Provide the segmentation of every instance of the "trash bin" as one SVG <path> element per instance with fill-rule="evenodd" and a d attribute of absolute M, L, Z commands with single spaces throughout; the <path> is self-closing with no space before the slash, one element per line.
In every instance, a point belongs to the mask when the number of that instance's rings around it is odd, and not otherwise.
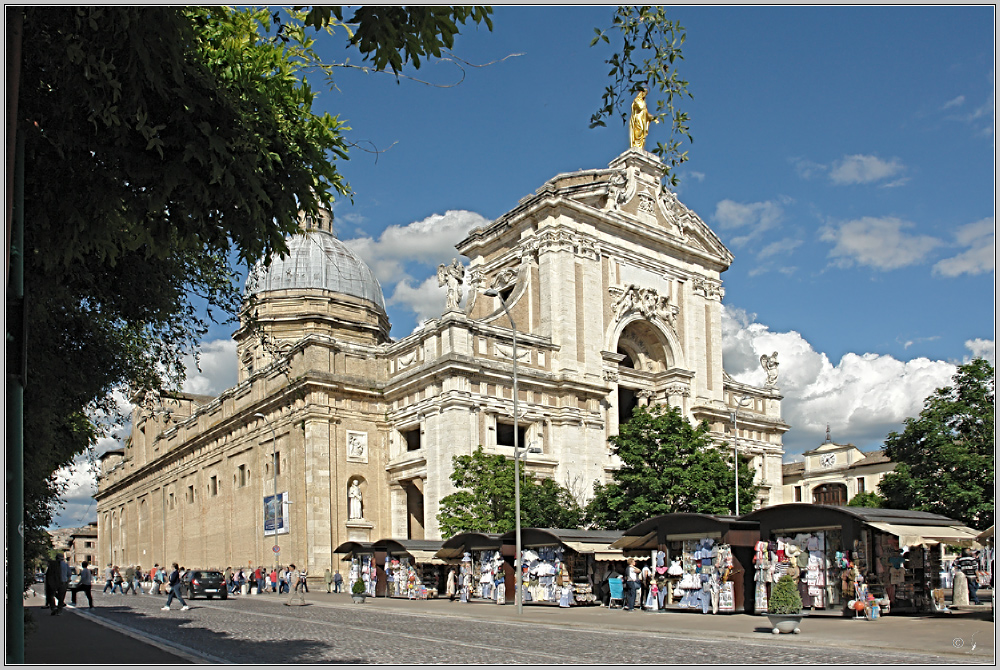
<path fill-rule="evenodd" d="M 249 588 L 248 584 L 244 583 L 241 587 L 241 594 L 246 596 L 249 592 Z"/>

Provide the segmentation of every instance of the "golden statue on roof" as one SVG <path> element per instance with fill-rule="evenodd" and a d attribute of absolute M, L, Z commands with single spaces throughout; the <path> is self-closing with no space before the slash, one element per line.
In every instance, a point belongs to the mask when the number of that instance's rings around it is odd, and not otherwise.
<path fill-rule="evenodd" d="M 647 91 L 640 88 L 632 104 L 631 111 L 631 116 L 629 124 L 630 138 L 630 147 L 644 149 L 645 142 L 648 135 L 650 120 L 657 124 L 659 120 L 647 111 L 646 100 Z"/>

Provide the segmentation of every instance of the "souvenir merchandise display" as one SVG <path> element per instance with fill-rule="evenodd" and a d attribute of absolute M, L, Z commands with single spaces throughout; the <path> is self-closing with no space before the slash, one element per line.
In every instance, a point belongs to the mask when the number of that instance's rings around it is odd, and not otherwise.
<path fill-rule="evenodd" d="M 385 568 L 387 589 L 387 596 L 414 599 L 425 599 L 429 597 L 437 597 L 436 579 L 437 575 L 435 566 L 417 566 L 410 563 L 409 557 L 405 556 L 397 558 L 386 556 Z M 427 567 L 434 569 L 429 587 L 425 579 Z"/>
<path fill-rule="evenodd" d="M 460 570 L 458 576 L 458 582 L 456 585 L 459 595 L 460 602 L 469 602 L 474 582 L 473 579 L 474 563 L 470 552 L 465 552 L 462 558 Z"/>
<path fill-rule="evenodd" d="M 351 565 L 349 573 L 349 584 L 352 585 L 360 578 L 364 584 L 366 595 L 375 597 L 375 592 L 377 581 L 377 575 L 375 559 L 373 555 L 354 556 L 351 561 Z"/>
<path fill-rule="evenodd" d="M 523 602 L 556 602 L 562 597 L 562 587 L 570 585 L 572 581 L 571 570 L 564 560 L 564 549 L 560 546 L 548 546 L 522 550 L 523 596 Z"/>
<path fill-rule="evenodd" d="M 476 587 L 476 596 L 481 598 L 494 600 L 498 599 L 497 590 L 503 590 L 503 560 L 499 551 L 493 550 L 479 551 L 479 560 L 474 563 L 474 571 L 473 576 Z"/>
<path fill-rule="evenodd" d="M 782 534 L 770 541 L 760 541 L 755 545 L 754 568 L 754 609 L 757 614 L 767 612 L 770 589 L 783 575 L 790 575 L 796 580 L 804 608 L 826 609 L 838 605 L 843 597 L 841 581 L 841 573 L 850 563 L 841 546 L 841 530 L 832 529 L 812 532 L 800 532 L 793 535 Z"/>
<path fill-rule="evenodd" d="M 573 605 L 598 605 L 598 600 L 593 591 L 594 562 L 593 557 L 579 556 L 567 556 L 566 561 L 572 575 L 572 589 Z"/>
<path fill-rule="evenodd" d="M 703 613 L 735 612 L 733 584 L 735 577 L 731 547 L 711 537 L 669 542 L 667 547 L 671 555 L 680 557 L 667 564 L 667 552 L 656 552 L 654 574 L 647 600 L 648 609 L 656 610 L 670 608 L 701 609 Z"/>

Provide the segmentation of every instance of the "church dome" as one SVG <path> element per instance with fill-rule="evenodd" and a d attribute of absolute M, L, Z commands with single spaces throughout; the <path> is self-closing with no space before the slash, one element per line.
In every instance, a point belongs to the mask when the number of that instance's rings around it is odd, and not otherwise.
<path fill-rule="evenodd" d="M 258 262 L 246 279 L 246 296 L 282 290 L 322 289 L 369 301 L 385 312 L 384 298 L 380 284 L 370 268 L 329 231 L 313 229 L 287 238 L 288 254 L 283 258 L 274 255 L 269 268 Z"/>

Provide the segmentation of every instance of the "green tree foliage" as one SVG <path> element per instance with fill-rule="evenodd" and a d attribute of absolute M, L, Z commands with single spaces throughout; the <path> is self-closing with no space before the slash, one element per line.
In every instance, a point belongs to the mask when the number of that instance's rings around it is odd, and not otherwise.
<path fill-rule="evenodd" d="M 623 463 L 614 473 L 612 483 L 595 485 L 594 495 L 587 508 L 587 521 L 598 528 L 627 529 L 651 517 L 678 512 L 725 514 L 734 512 L 734 474 L 730 450 L 715 444 L 706 422 L 694 427 L 677 408 L 656 405 L 649 407 L 637 406 L 630 420 L 620 426 L 619 434 L 610 438 L 613 452 Z M 758 488 L 753 483 L 754 473 L 742 457 L 739 472 L 741 511 L 751 511 Z"/>
<path fill-rule="evenodd" d="M 981 531 L 993 523 L 995 463 L 994 416 L 995 370 L 989 362 L 980 358 L 959 367 L 952 379 L 953 385 L 938 389 L 925 400 L 923 409 L 918 417 L 905 419 L 903 431 L 890 433 L 885 442 L 885 454 L 897 464 L 894 472 L 887 474 L 878 486 L 888 508 L 921 510 L 941 514 L 960 521 Z"/>
<path fill-rule="evenodd" d="M 676 62 L 683 60 L 682 47 L 686 39 L 686 32 L 679 22 L 668 19 L 663 6 L 620 6 L 615 12 L 610 29 L 594 29 L 596 35 L 591 42 L 592 47 L 601 42 L 610 44 L 609 33 L 621 36 L 621 42 L 606 62 L 610 67 L 608 74 L 612 81 L 605 89 L 602 106 L 592 115 L 590 127 L 606 126 L 606 119 L 618 116 L 627 125 L 633 99 L 640 89 L 650 91 L 649 100 L 656 103 L 648 109 L 657 121 L 667 120 L 671 129 L 667 143 L 657 142 L 653 152 L 663 160 L 670 184 L 676 186 L 679 182 L 674 168 L 688 159 L 687 151 L 682 151 L 682 137 L 693 143 L 689 128 L 689 114 L 680 110 L 679 103 L 684 97 L 693 98 L 687 88 L 688 82 L 680 78 Z"/>
<path fill-rule="evenodd" d="M 514 461 L 501 454 L 486 454 L 480 445 L 471 455 L 454 456 L 451 480 L 458 490 L 442 499 L 437 517 L 442 535 L 448 537 L 461 532 L 485 532 L 504 533 L 515 529 Z M 521 527 L 578 528 L 581 522 L 581 510 L 568 490 L 550 479 L 535 480 L 525 472 L 521 463 Z"/>
<path fill-rule="evenodd" d="M 847 506 L 859 507 L 876 508 L 884 507 L 885 500 L 876 493 L 872 491 L 866 491 L 856 494 L 847 504 Z"/>
<path fill-rule="evenodd" d="M 24 423 L 26 557 L 40 554 L 60 490 L 53 473 L 87 450 L 116 418 L 113 394 L 179 386 L 183 376 L 183 355 L 194 351 L 212 319 L 232 320 L 240 305 L 240 287 L 234 283 L 233 260 L 245 264 L 286 251 L 285 236 L 297 230 L 297 211 L 315 212 L 350 191 L 336 164 L 347 158 L 346 127 L 337 117 L 312 111 L 315 94 L 305 72 L 331 72 L 319 59 L 302 13 L 291 12 L 279 27 L 271 10 L 218 7 L 33 6 L 15 9 L 24 15 L 16 132 L 25 145 L 25 282 L 29 341 Z M 379 67 L 414 64 L 452 43 L 455 22 L 489 20 L 486 9 L 415 9 L 402 24 L 390 8 L 360 9 L 347 43 Z"/>

